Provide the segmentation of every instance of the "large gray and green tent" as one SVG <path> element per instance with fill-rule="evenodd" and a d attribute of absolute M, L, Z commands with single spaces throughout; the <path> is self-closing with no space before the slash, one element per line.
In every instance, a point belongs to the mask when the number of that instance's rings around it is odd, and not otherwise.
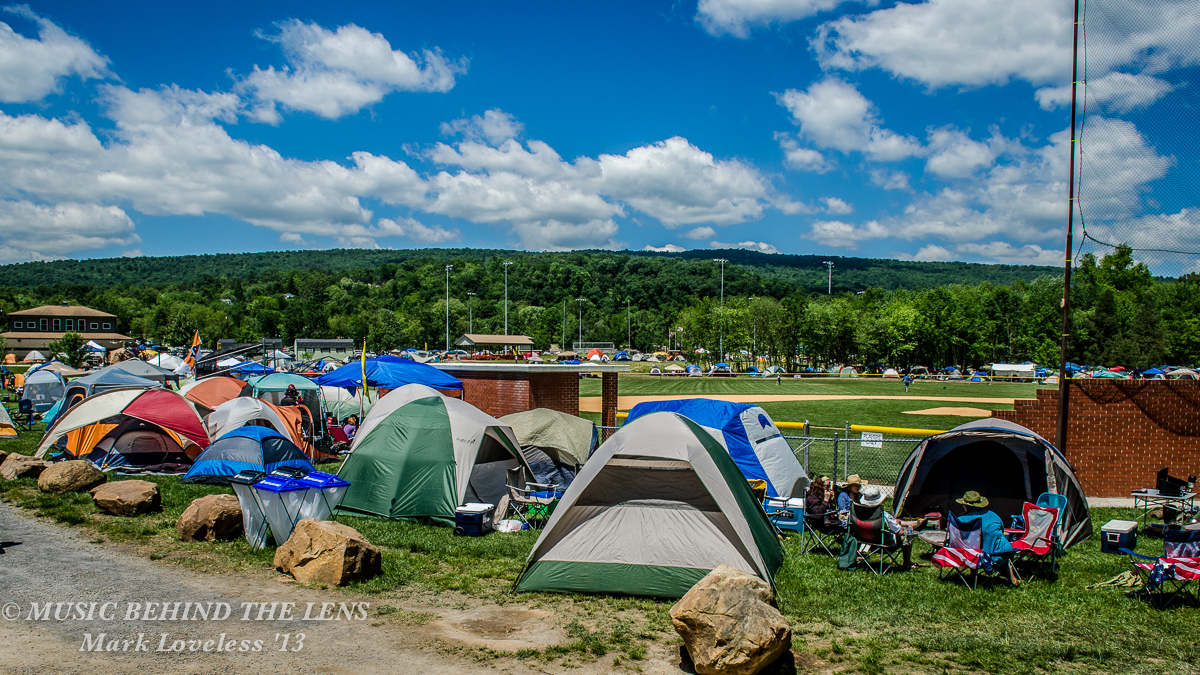
<path fill-rule="evenodd" d="M 607 593 L 679 598 L 716 566 L 728 564 L 772 582 L 783 558 L 780 543 L 758 500 L 726 450 L 697 424 L 675 412 L 650 413 L 623 426 L 594 453 L 569 487 L 533 549 L 516 584 L 516 590 Z"/>
<path fill-rule="evenodd" d="M 531 476 L 511 428 L 460 399 L 446 397 L 430 387 L 410 383 L 383 396 L 365 417 L 354 438 L 349 455 L 338 474 L 352 484 L 339 506 L 343 510 L 391 518 L 420 520 L 452 525 L 456 507 L 469 502 L 497 504 L 507 493 L 506 470 L 523 465 Z"/>

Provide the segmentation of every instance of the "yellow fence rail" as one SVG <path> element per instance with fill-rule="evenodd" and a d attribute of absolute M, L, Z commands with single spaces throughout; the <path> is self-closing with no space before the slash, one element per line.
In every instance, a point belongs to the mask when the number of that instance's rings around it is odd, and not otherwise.
<path fill-rule="evenodd" d="M 883 433 L 893 435 L 930 436 L 946 433 L 948 430 L 943 430 L 916 428 L 909 428 L 882 426 L 850 424 L 850 431 Z M 805 428 L 805 423 L 774 421 L 777 428 L 784 429 L 801 429 Z M 616 417 L 622 420 L 628 416 L 628 412 L 617 412 Z M 842 427 L 829 428 L 841 431 Z M 827 428 L 825 427 L 816 427 L 810 426 L 810 428 Z"/>

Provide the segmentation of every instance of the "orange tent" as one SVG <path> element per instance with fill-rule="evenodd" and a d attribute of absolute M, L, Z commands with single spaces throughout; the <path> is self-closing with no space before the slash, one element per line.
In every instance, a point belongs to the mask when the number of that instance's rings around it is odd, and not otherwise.
<path fill-rule="evenodd" d="M 10 353 L 10 354 L 5 355 L 4 359 L 4 363 L 9 365 L 16 364 L 15 354 Z"/>
<path fill-rule="evenodd" d="M 323 453 L 316 449 L 308 440 L 313 428 L 313 424 L 308 409 L 303 406 L 277 406 L 268 402 L 264 401 L 287 425 L 287 429 L 278 431 L 288 434 L 296 445 L 309 457 L 315 459 L 321 457 L 337 456 Z"/>
<path fill-rule="evenodd" d="M 594 356 L 603 358 L 604 352 L 598 348 L 594 348 L 588 352 L 585 358 L 590 360 Z"/>
<path fill-rule="evenodd" d="M 221 404 L 238 397 L 245 386 L 244 381 L 231 377 L 220 376 L 200 380 L 184 392 L 184 397 L 196 404 L 211 411 Z"/>

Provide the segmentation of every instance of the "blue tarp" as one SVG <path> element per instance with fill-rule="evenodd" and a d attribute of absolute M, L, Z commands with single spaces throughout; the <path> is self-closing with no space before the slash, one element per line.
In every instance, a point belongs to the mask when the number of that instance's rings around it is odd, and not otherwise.
<path fill-rule="evenodd" d="M 626 420 L 625 425 L 641 416 L 660 411 L 676 412 L 701 426 L 719 431 L 723 437 L 725 446 L 733 460 L 747 479 L 759 479 L 767 481 L 767 496 L 777 497 L 782 493 L 791 493 L 795 483 L 804 473 L 786 441 L 764 411 L 752 404 L 736 403 L 707 399 L 696 398 L 680 400 L 644 402 L 633 407 Z M 751 409 L 759 410 L 760 414 L 743 419 L 742 414 Z M 746 424 L 753 426 L 753 442 Z"/>
<path fill-rule="evenodd" d="M 434 367 L 407 359 L 389 355 L 366 360 L 367 385 L 391 389 L 396 389 L 407 384 L 422 384 L 438 390 L 462 390 L 462 381 Z M 357 360 L 319 377 L 314 381 L 321 386 L 332 386 L 345 388 L 352 391 L 362 386 L 363 364 Z"/>
<path fill-rule="evenodd" d="M 1143 375 L 1150 376 L 1165 374 L 1166 371 L 1159 368 L 1151 368 L 1141 372 Z"/>
<path fill-rule="evenodd" d="M 229 432 L 212 443 L 196 459 L 181 482 L 190 483 L 228 484 L 228 478 L 244 470 L 252 470 L 269 473 L 280 467 L 291 467 L 311 472 L 314 468 L 310 461 L 294 443 L 274 429 L 260 426 L 245 426 Z"/>
<path fill-rule="evenodd" d="M 247 361 L 231 368 L 228 372 L 232 374 L 243 375 L 264 375 L 274 373 L 274 370 L 256 362 L 251 361 Z"/>

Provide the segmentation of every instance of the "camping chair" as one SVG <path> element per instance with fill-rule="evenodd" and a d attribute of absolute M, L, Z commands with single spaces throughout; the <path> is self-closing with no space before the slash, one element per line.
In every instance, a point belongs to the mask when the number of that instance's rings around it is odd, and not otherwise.
<path fill-rule="evenodd" d="M 1121 552 L 1128 554 L 1135 569 L 1142 577 L 1143 587 L 1139 594 L 1144 595 L 1157 609 L 1164 609 L 1178 599 L 1196 599 L 1196 594 L 1189 587 L 1200 578 L 1200 530 L 1183 530 L 1176 527 L 1164 530 L 1164 552 L 1161 558 L 1140 555 L 1129 549 L 1121 549 Z"/>
<path fill-rule="evenodd" d="M 558 497 L 544 495 L 553 495 L 555 486 L 525 482 L 524 467 L 517 467 L 507 470 L 507 484 L 509 503 L 509 508 L 522 522 L 533 528 L 531 521 L 541 522 L 548 518 Z"/>
<path fill-rule="evenodd" d="M 948 578 L 955 575 L 969 588 L 973 589 L 977 587 L 979 570 L 992 571 L 992 560 L 982 549 L 982 521 L 978 520 L 968 526 L 964 527 L 953 513 L 948 513 L 947 527 L 948 531 L 947 546 L 940 548 L 932 558 L 933 564 L 939 568 L 939 578 Z"/>
<path fill-rule="evenodd" d="M 801 535 L 801 550 L 805 553 L 809 553 L 819 549 L 834 557 L 833 548 L 841 545 L 847 530 L 839 524 L 830 524 L 826 522 L 826 514 L 817 514 L 803 513 Z"/>
<path fill-rule="evenodd" d="M 1057 508 L 1045 508 L 1025 501 L 1023 508 L 1023 519 L 1025 526 L 1020 536 L 1011 543 L 1015 551 L 1013 562 L 1027 560 L 1042 564 L 1048 563 L 1051 572 L 1056 572 L 1059 547 L 1057 529 L 1060 513 Z"/>
<path fill-rule="evenodd" d="M 849 522 L 851 531 L 859 543 L 856 561 L 864 563 L 871 571 L 878 575 L 885 574 L 891 567 L 902 565 L 903 548 L 897 538 L 886 526 L 881 506 L 869 507 L 853 504 Z"/>

